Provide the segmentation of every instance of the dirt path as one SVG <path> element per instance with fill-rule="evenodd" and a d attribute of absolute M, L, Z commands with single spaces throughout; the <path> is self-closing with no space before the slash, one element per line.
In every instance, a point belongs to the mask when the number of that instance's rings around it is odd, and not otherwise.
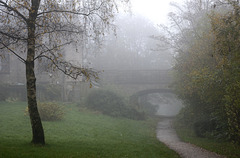
<path fill-rule="evenodd" d="M 174 150 L 183 158 L 225 158 L 225 157 L 215 154 L 217 153 L 210 152 L 206 150 L 191 144 L 180 141 L 180 140 L 177 136 L 175 130 L 172 128 L 171 123 L 172 119 L 170 118 L 164 118 L 158 123 L 157 132 L 157 138 L 166 145 L 173 150 Z"/>

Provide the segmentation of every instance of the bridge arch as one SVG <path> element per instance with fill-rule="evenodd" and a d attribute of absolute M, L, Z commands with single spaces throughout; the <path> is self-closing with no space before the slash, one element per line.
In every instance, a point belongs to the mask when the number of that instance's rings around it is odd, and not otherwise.
<path fill-rule="evenodd" d="M 161 88 L 159 89 L 148 89 L 137 92 L 131 96 L 130 97 L 130 103 L 137 105 L 138 105 L 138 98 L 145 95 L 153 93 L 173 93 L 174 95 L 174 91 L 171 89 Z"/>
<path fill-rule="evenodd" d="M 147 94 L 156 93 L 173 93 L 175 92 L 171 89 L 161 88 L 159 89 L 148 89 L 140 91 L 134 94 L 136 96 L 142 96 Z"/>
<path fill-rule="evenodd" d="M 164 88 L 161 88 L 157 89 L 148 89 L 137 92 L 130 97 L 130 103 L 140 110 L 146 111 L 145 110 L 152 112 L 149 114 L 153 115 L 170 116 L 168 117 L 174 116 L 178 113 L 183 106 L 182 105 L 182 104 L 177 98 L 174 91 L 171 89 Z M 154 93 L 158 93 L 159 94 L 154 94 Z"/>

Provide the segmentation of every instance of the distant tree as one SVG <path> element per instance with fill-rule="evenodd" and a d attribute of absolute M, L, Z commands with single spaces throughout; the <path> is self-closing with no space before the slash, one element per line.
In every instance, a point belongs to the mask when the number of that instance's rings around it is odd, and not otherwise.
<path fill-rule="evenodd" d="M 117 30 L 116 28 L 117 37 L 113 34 L 109 35 L 103 44 L 103 48 L 104 48 L 102 53 L 97 54 L 96 58 L 92 58 L 95 67 L 100 67 L 105 70 L 107 69 L 124 70 L 130 70 L 128 69 L 137 70 L 162 69 L 166 69 L 170 67 L 170 63 L 171 57 L 170 53 L 168 54 L 161 50 L 155 50 L 157 42 L 150 37 L 151 35 L 158 34 L 158 28 L 154 26 L 154 24 L 148 19 L 139 15 L 133 15 L 135 16 L 127 15 L 119 15 L 116 19 Z M 109 57 L 111 60 L 109 61 Z"/>
<path fill-rule="evenodd" d="M 90 69 L 75 65 L 65 60 L 60 50 L 64 46 L 70 44 L 77 46 L 82 42 L 80 36 L 81 35 L 96 41 L 103 35 L 105 30 L 111 27 L 111 22 L 117 9 L 119 3 L 115 2 L 115 0 L 0 0 L 0 48 L 2 52 L 8 50 L 8 52 L 13 54 L 25 64 L 26 68 L 27 94 L 28 106 L 32 128 L 32 143 L 37 144 L 45 144 L 44 132 L 37 108 L 36 91 L 36 80 L 34 68 L 36 60 L 40 60 L 44 58 L 50 61 L 49 67 L 54 70 L 57 69 L 69 76 L 75 79 L 83 75 L 88 79 L 97 77 L 97 73 Z M 121 0 L 120 2 L 126 3 L 127 1 Z"/>

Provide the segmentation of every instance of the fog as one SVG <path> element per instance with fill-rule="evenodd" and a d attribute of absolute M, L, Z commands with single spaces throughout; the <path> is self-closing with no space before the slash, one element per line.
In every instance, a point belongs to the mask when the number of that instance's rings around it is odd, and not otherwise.
<path fill-rule="evenodd" d="M 168 93 L 154 93 L 152 94 L 148 94 L 147 99 L 147 100 L 150 104 L 158 106 L 156 113 L 156 115 L 163 116 L 176 116 L 179 112 L 180 110 L 183 106 L 181 102 L 174 94 Z"/>
<path fill-rule="evenodd" d="M 170 69 L 172 65 L 172 53 L 168 50 L 162 50 L 160 51 L 158 46 L 159 42 L 151 37 L 151 36 L 160 34 L 159 30 L 154 25 L 151 21 L 144 17 L 139 15 L 134 16 L 128 15 L 121 15 L 117 17 L 115 22 L 116 26 L 116 32 L 109 34 L 103 43 L 102 47 L 101 52 L 96 53 L 94 57 L 91 60 L 93 67 L 100 69 L 107 70 L 111 69 L 120 70 L 144 70 L 153 69 L 157 70 L 162 69 Z"/>
<path fill-rule="evenodd" d="M 109 89 L 120 93 L 124 98 L 128 98 L 141 91 L 151 89 L 168 89 L 171 84 L 171 78 L 167 71 L 171 71 L 173 63 L 173 52 L 169 49 L 160 49 L 158 40 L 155 39 L 151 36 L 158 35 L 161 33 L 159 29 L 152 21 L 141 15 L 121 14 L 116 17 L 114 24 L 116 26 L 115 30 L 109 30 L 101 42 L 101 45 L 97 46 L 95 42 L 91 41 L 83 43 L 83 45 L 78 46 L 79 52 L 75 52 L 76 48 L 71 45 L 66 46 L 61 51 L 67 61 L 80 65 L 91 68 L 99 72 L 100 78 L 96 81 L 91 81 L 93 87 L 89 89 L 89 82 L 84 82 L 84 77 L 77 80 L 73 80 L 62 73 L 58 71 L 50 71 L 48 68 L 50 63 L 43 60 L 37 64 L 36 72 L 37 78 L 37 97 L 39 101 L 44 101 L 53 100 L 60 101 L 82 102 L 84 98 L 86 98 L 90 92 L 99 89 Z M 17 87 L 18 91 L 10 92 L 8 98 L 16 98 L 21 100 L 25 100 L 26 94 L 25 87 L 24 68 L 20 61 L 18 61 L 16 57 L 10 57 L 11 64 L 4 68 L 9 70 L 8 74 L 1 77 L 3 83 L 13 85 L 13 89 Z M 140 101 L 158 107 L 154 113 L 155 115 L 170 116 L 176 115 L 182 106 L 173 94 L 163 93 L 155 93 L 153 94 L 147 94 Z M 6 61 L 1 60 L 1 68 L 4 66 Z M 49 94 L 48 89 L 54 93 Z M 52 86 L 44 86 L 49 84 Z M 19 90 L 22 92 L 18 94 Z M 13 78 L 10 80 L 7 78 Z M 18 64 L 19 66 L 14 66 Z M 147 100 L 142 100 L 144 98 Z"/>
<path fill-rule="evenodd" d="M 171 89 L 172 79 L 171 73 L 161 73 L 167 71 L 167 72 L 171 71 L 174 64 L 174 56 L 175 52 L 171 49 L 163 42 L 153 37 L 162 35 L 162 28 L 157 25 L 162 23 L 167 24 L 167 14 L 174 9 L 169 6 L 170 1 L 160 2 L 162 4 L 156 3 L 150 3 L 146 1 L 139 2 L 135 1 L 132 1 L 132 14 L 119 12 L 121 13 L 116 16 L 114 23 L 116 29 L 107 33 L 103 41 L 100 49 L 89 51 L 84 60 L 87 65 L 97 70 L 101 70 L 99 84 L 95 84 L 94 88 L 114 87 L 115 90 L 119 91 L 128 98 L 135 94 L 144 90 L 159 89 Z M 155 107 L 153 114 L 161 116 L 176 116 L 183 106 L 181 102 L 177 98 L 175 94 L 162 92 L 160 93 L 150 93 L 138 98 L 138 104 L 145 104 L 149 106 L 149 109 Z M 182 1 L 174 1 L 179 3 Z"/>
<path fill-rule="evenodd" d="M 109 26 L 101 30 L 96 27 L 97 23 L 87 23 L 85 27 L 80 29 L 86 29 L 83 33 L 73 37 L 73 40 L 80 41 L 78 44 L 74 43 L 68 44 L 61 47 L 56 54 L 52 54 L 51 49 L 43 47 L 42 50 L 35 52 L 40 59 L 35 61 L 36 68 L 37 98 L 40 101 L 50 101 L 77 102 L 82 102 L 88 96 L 90 92 L 99 89 L 109 89 L 118 93 L 126 100 L 137 93 L 145 90 L 158 89 L 170 89 L 171 81 L 171 76 L 170 72 L 174 64 L 173 59 L 174 52 L 154 37 L 162 34 L 160 27 L 156 25 L 161 21 L 154 21 L 157 19 L 166 20 L 166 18 L 159 18 L 152 13 L 157 8 L 152 6 L 146 6 L 146 10 L 148 10 L 150 14 L 141 13 L 141 9 L 146 3 L 138 3 L 133 0 L 131 12 L 124 13 L 121 9 Z M 10 98 L 14 100 L 26 100 L 26 81 L 24 64 L 20 61 L 27 56 L 23 53 L 25 48 L 18 48 L 22 51 L 19 56 L 4 54 L 6 60 L 0 59 L 0 64 L 1 82 L 5 85 L 10 86 L 8 95 L 2 95 L 3 100 Z M 176 115 L 181 107 L 181 103 L 176 98 L 173 94 L 162 93 L 146 94 L 144 102 L 141 98 L 141 102 L 149 103 L 153 106 L 158 107 L 154 113 L 157 115 L 162 115 L 171 116 Z M 75 80 L 71 79 L 71 75 L 65 75 L 72 73 L 71 66 L 75 65 L 98 72 L 99 79 L 95 80 L 87 76 L 82 75 Z M 53 46 L 53 51 L 55 46 L 47 37 L 43 36 L 41 39 L 44 45 L 50 43 L 49 47 Z M 165 6 L 164 13 L 157 13 L 165 17 L 169 5 L 165 2 L 161 7 Z M 50 51 L 48 58 L 40 58 L 42 52 L 46 52 Z M 62 40 L 68 40 L 68 38 L 62 37 Z M 70 65 L 65 63 L 65 61 L 71 63 Z M 53 36 L 53 39 L 57 38 L 57 36 Z M 59 60 L 59 63 L 53 60 Z M 17 93 L 14 89 L 18 89 Z M 5 87 L 1 89 L 4 91 Z M 63 63 L 66 65 L 61 65 Z"/>
<path fill-rule="evenodd" d="M 40 157 L 49 153 L 49 157 L 161 157 L 160 150 L 164 150 L 162 154 L 167 155 L 164 145 L 180 153 L 186 153 L 188 157 L 211 157 L 201 155 L 202 148 L 190 148 L 192 143 L 201 144 L 206 147 L 211 143 L 218 143 L 231 145 L 238 144 L 230 149 L 221 152 L 232 151 L 224 154 L 233 153 L 239 148 L 240 140 L 240 50 L 240 4 L 239 0 L 172 0 L 161 1 L 157 0 L 54 0 L 47 1 L 33 0 L 0 0 L 0 134 L 0 155 L 11 157 L 23 157 L 27 155 L 34 157 Z M 42 146 L 47 144 L 46 148 L 54 146 L 53 150 L 42 150 Z M 179 152 L 177 146 L 187 149 Z M 164 143 L 156 143 L 157 139 Z M 183 144 L 181 140 L 190 142 Z M 153 137 L 154 131 L 158 137 Z M 219 144 L 212 145 L 219 148 Z M 26 140 L 33 144 L 27 144 Z M 221 146 L 222 150 L 227 146 Z M 240 157 L 240 153 L 234 156 Z M 210 155 L 214 153 L 205 153 Z"/>
<path fill-rule="evenodd" d="M 102 86 L 96 85 L 95 88 L 103 88 L 106 86 L 117 87 L 118 91 L 121 91 L 129 97 L 140 91 L 159 88 L 160 89 L 170 89 L 171 81 L 171 74 L 167 73 L 161 74 L 162 71 L 171 71 L 173 64 L 173 52 L 169 49 L 165 49 L 164 47 L 160 47 L 159 41 L 151 37 L 153 36 L 161 34 L 159 28 L 149 19 L 140 15 L 128 15 L 124 14 L 117 17 L 115 22 L 116 26 L 116 32 L 108 34 L 101 47 L 101 51 L 93 54 L 86 59 L 94 69 L 102 70 L 99 82 Z M 140 105 L 145 103 L 156 108 L 154 114 L 164 116 L 176 116 L 182 107 L 181 103 L 173 93 L 168 93 L 162 92 L 160 93 L 150 93 L 138 99 Z M 142 88 L 135 88 L 140 87 Z"/>

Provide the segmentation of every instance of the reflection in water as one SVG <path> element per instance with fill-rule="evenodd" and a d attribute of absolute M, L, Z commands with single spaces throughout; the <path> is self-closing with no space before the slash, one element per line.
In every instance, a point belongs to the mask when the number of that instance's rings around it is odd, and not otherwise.
<path fill-rule="evenodd" d="M 148 94 L 146 98 L 147 99 L 146 101 L 151 104 L 155 106 L 158 106 L 156 113 L 156 115 L 170 116 L 174 116 L 177 115 L 180 110 L 183 106 L 181 102 L 182 101 L 179 101 L 175 95 L 171 93 L 151 93 L 153 94 Z"/>

